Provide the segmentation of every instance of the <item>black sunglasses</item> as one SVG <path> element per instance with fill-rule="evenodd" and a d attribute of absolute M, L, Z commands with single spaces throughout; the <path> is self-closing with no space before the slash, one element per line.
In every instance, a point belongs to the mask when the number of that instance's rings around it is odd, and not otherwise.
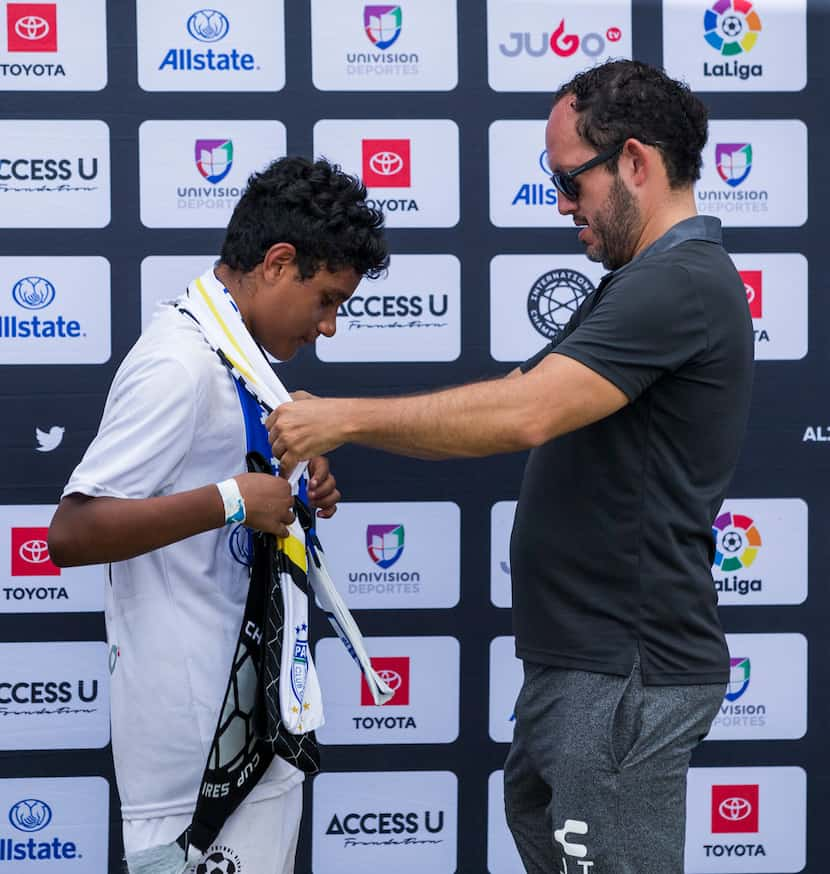
<path fill-rule="evenodd" d="M 621 151 L 625 143 L 625 141 L 600 153 L 585 163 L 570 171 L 554 171 L 550 177 L 553 184 L 558 192 L 570 200 L 578 200 L 579 192 L 579 183 L 574 179 L 580 174 L 592 168 L 608 161 Z"/>

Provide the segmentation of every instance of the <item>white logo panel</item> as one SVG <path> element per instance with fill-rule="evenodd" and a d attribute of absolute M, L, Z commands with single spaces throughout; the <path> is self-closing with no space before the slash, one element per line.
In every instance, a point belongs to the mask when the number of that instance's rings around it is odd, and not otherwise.
<path fill-rule="evenodd" d="M 750 91 L 798 91 L 805 87 L 807 80 L 806 53 L 806 0 L 788 0 L 784 3 L 767 0 L 706 0 L 689 3 L 663 0 L 663 54 L 669 76 L 685 81 L 695 91 L 745 92 Z"/>
<path fill-rule="evenodd" d="M 457 777 L 450 772 L 405 771 L 401 772 L 324 773 L 315 778 L 313 786 L 312 829 L 312 865 L 314 874 L 341 874 L 366 871 L 393 872 L 397 874 L 450 874 L 457 870 Z"/>
<path fill-rule="evenodd" d="M 606 271 L 601 265 L 588 261 L 584 256 L 550 255 L 497 255 L 490 262 L 491 356 L 498 361 L 515 362 L 527 359 L 549 343 L 566 324 L 588 294 L 593 291 Z"/>
<path fill-rule="evenodd" d="M 104 610 L 105 565 L 59 568 L 49 558 L 47 540 L 48 528 L 56 507 L 52 505 L 0 505 L 0 613 L 37 613 L 60 612 L 64 613 L 97 611 Z"/>
<path fill-rule="evenodd" d="M 506 821 L 504 802 L 504 771 L 497 771 L 490 774 L 488 781 L 487 857 L 487 869 L 490 874 L 515 874 L 523 869 L 522 863 Z"/>
<path fill-rule="evenodd" d="M 139 128 L 141 222 L 148 227 L 226 227 L 237 202 L 244 191 L 250 174 L 261 171 L 274 160 L 286 155 L 286 133 L 284 125 L 277 121 L 152 121 L 144 121 Z"/>
<path fill-rule="evenodd" d="M 330 744 L 450 743 L 457 739 L 459 724 L 459 642 L 453 637 L 378 637 L 364 639 L 373 666 L 394 691 L 393 697 L 383 706 L 375 705 L 361 673 L 339 639 L 329 637 L 321 640 L 316 647 L 315 660 L 326 702 L 326 723 L 317 731 L 320 742 Z"/>
<path fill-rule="evenodd" d="M 373 5 L 356 0 L 331 1 L 311 0 L 312 39 L 312 80 L 317 89 L 340 91 L 447 91 L 456 87 L 458 80 L 457 0 L 419 0 L 415 3 Z"/>
<path fill-rule="evenodd" d="M 98 874 L 108 869 L 109 809 L 109 784 L 103 777 L 60 777 L 56 778 L 21 778 L 0 780 L 0 860 L 13 863 L 7 870 L 16 872 L 62 868 L 80 874 Z"/>
<path fill-rule="evenodd" d="M 502 501 L 495 503 L 491 509 L 491 556 L 490 560 L 491 574 L 491 582 L 490 599 L 495 607 L 512 607 L 512 597 L 510 559 L 510 538 L 513 526 L 517 501 Z"/>
<path fill-rule="evenodd" d="M 724 700 L 707 737 L 710 740 L 750 740 L 799 739 L 805 735 L 807 727 L 807 640 L 802 634 L 727 634 L 730 657 L 730 678 Z"/>
<path fill-rule="evenodd" d="M 111 348 L 110 309 L 110 265 L 106 259 L 95 256 L 64 256 L 0 257 L 0 364 L 100 364 L 109 361 Z"/>
<path fill-rule="evenodd" d="M 544 136 L 546 122 L 538 120 L 500 120 L 492 123 L 489 129 L 490 207 L 490 222 L 499 227 L 560 227 L 574 229 L 573 217 L 560 215 L 557 206 L 557 192 L 550 179 L 551 172 L 547 159 Z"/>
<path fill-rule="evenodd" d="M 137 0 L 138 81 L 146 91 L 276 91 L 283 88 L 285 80 L 284 0 L 246 0 L 246 4 L 226 3 L 219 8 L 200 8 L 191 0 Z"/>
<path fill-rule="evenodd" d="M 0 750 L 92 749 L 106 746 L 110 739 L 108 649 L 104 642 L 52 642 L 48 643 L 0 643 Z"/>
<path fill-rule="evenodd" d="M 712 530 L 715 541 L 715 558 L 712 571 L 720 605 L 799 604 L 806 600 L 808 585 L 808 506 L 802 499 L 746 499 L 725 501 L 715 519 Z"/>
<path fill-rule="evenodd" d="M 0 26 L 3 32 L 0 42 L 0 91 L 92 91 L 104 89 L 107 82 L 106 0 L 76 0 L 71 4 L 64 2 L 31 4 L 10 2 L 2 4 Z"/>
<path fill-rule="evenodd" d="M 4 120 L 0 125 L 0 227 L 25 228 L 104 227 L 110 223 L 110 177 L 109 128 L 103 121 L 93 120 L 70 121 L 58 120 Z"/>
<path fill-rule="evenodd" d="M 459 137 L 457 123 L 447 120 L 395 120 L 321 120 L 314 125 L 314 153 L 336 162 L 348 172 L 361 178 L 368 189 L 367 204 L 384 212 L 386 227 L 453 227 L 459 220 Z"/>
<path fill-rule="evenodd" d="M 753 321 L 756 360 L 793 360 L 805 357 L 808 347 L 808 274 L 806 257 L 799 254 L 782 254 L 761 253 L 732 255 L 732 259 L 742 276 Z"/>
<path fill-rule="evenodd" d="M 387 276 L 376 280 L 363 279 L 352 297 L 341 306 L 338 315 L 336 336 L 319 343 L 315 350 L 322 361 L 347 363 L 393 361 L 454 361 L 460 354 L 460 262 L 454 255 L 431 255 L 392 255 Z"/>
<path fill-rule="evenodd" d="M 709 137 L 703 152 L 703 170 L 695 189 L 698 212 L 719 218 L 726 227 L 802 226 L 806 221 L 808 213 L 807 162 L 807 127 L 799 120 L 714 120 L 709 122 Z"/>
<path fill-rule="evenodd" d="M 687 781 L 687 826 L 684 870 L 690 874 L 792 874 L 803 871 L 806 863 L 806 772 L 800 767 L 740 767 L 736 768 L 690 768 Z"/>
<path fill-rule="evenodd" d="M 454 607 L 458 602 L 460 585 L 460 508 L 452 502 L 348 503 L 339 503 L 337 515 L 323 522 L 321 532 L 332 577 L 350 609 L 413 609 Z"/>
<path fill-rule="evenodd" d="M 145 330 L 149 324 L 158 305 L 163 302 L 173 300 L 185 292 L 191 281 L 200 276 L 217 260 L 218 255 L 183 255 L 179 256 L 146 256 L 141 263 L 141 331 Z"/>
<path fill-rule="evenodd" d="M 496 91 L 552 91 L 584 69 L 612 58 L 631 58 L 632 49 L 631 0 L 584 0 L 578 4 L 556 7 L 527 0 L 487 0 L 488 74 L 490 87 Z"/>
<path fill-rule="evenodd" d="M 489 698 L 489 733 L 492 741 L 509 743 L 512 739 L 515 722 L 515 704 L 523 679 L 522 663 L 515 655 L 515 641 L 513 636 L 504 636 L 493 639 L 490 648 Z"/>

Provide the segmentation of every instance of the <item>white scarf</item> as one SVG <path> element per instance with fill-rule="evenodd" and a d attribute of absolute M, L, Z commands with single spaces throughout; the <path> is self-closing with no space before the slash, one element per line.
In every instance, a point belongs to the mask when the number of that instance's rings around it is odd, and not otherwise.
<path fill-rule="evenodd" d="M 212 269 L 189 285 L 186 308 L 196 319 L 209 345 L 226 359 L 234 374 L 257 400 L 265 413 L 292 400 L 258 345 L 250 335 L 230 294 L 216 278 Z M 305 677 L 298 682 L 297 671 L 303 669 L 293 659 L 299 635 L 306 639 L 308 620 L 307 596 L 291 580 L 283 585 L 284 611 L 285 619 L 279 696 L 281 717 L 287 729 L 295 735 L 310 731 L 324 724 L 322 698 L 317 673 L 305 640 L 299 640 L 300 647 L 307 651 L 307 666 Z M 348 651 L 360 667 L 376 705 L 384 704 L 395 693 L 372 668 L 360 630 L 329 575 L 322 550 L 315 549 L 319 567 L 313 557 L 307 557 L 305 534 L 296 518 L 289 527 L 289 537 L 281 540 L 278 545 L 296 564 L 307 568 L 308 578 L 319 604 Z M 308 462 L 302 461 L 292 473 L 289 482 L 295 495 Z M 302 700 L 298 702 L 297 689 L 301 690 Z"/>

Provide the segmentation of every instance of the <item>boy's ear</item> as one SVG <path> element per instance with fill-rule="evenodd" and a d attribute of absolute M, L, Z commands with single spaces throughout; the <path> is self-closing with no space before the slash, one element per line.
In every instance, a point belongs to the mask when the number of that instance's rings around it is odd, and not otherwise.
<path fill-rule="evenodd" d="M 293 244 L 284 242 L 279 242 L 272 245 L 266 252 L 262 262 L 262 267 L 265 278 L 270 280 L 277 278 L 284 269 L 294 264 L 296 260 L 296 249 Z"/>

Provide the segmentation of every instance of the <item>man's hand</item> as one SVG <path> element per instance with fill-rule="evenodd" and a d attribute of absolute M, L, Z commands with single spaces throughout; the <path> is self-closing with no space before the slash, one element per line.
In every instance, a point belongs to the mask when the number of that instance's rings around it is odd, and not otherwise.
<path fill-rule="evenodd" d="M 342 430 L 343 417 L 341 405 L 343 401 L 336 399 L 300 399 L 295 402 L 282 404 L 269 415 L 265 424 L 269 431 L 269 438 L 275 457 L 280 461 L 281 475 L 288 476 L 299 461 L 322 455 L 336 448 L 344 442 Z"/>
<path fill-rule="evenodd" d="M 245 473 L 235 477 L 245 504 L 246 519 L 244 524 L 252 528 L 281 537 L 288 536 L 288 526 L 294 519 L 293 507 L 294 500 L 287 480 L 264 473 Z"/>
<path fill-rule="evenodd" d="M 341 494 L 336 485 L 335 477 L 331 474 L 328 459 L 324 456 L 316 456 L 309 461 L 308 471 L 310 476 L 308 494 L 311 506 L 317 510 L 319 518 L 331 518 L 337 510 L 337 504 L 341 498 Z"/>

